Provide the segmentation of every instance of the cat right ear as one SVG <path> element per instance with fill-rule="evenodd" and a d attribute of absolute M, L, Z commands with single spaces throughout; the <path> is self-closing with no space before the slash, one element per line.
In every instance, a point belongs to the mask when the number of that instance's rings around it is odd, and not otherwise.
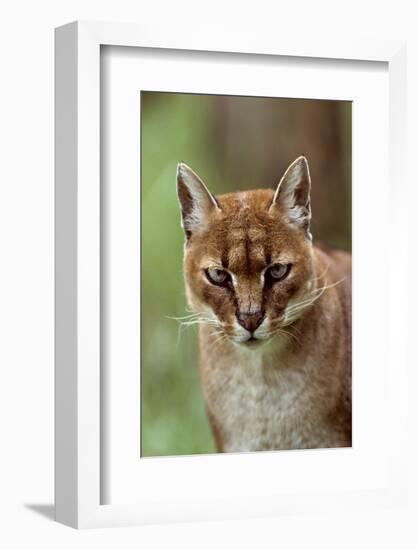
<path fill-rule="evenodd" d="M 308 238 L 312 240 L 310 229 L 311 213 L 310 197 L 311 181 L 308 161 L 304 156 L 300 156 L 289 166 L 280 181 L 277 187 L 269 211 L 273 212 L 277 207 L 281 206 L 286 214 L 290 222 L 303 228 Z"/>
<path fill-rule="evenodd" d="M 216 199 L 210 192 L 196 173 L 184 163 L 180 162 L 177 168 L 177 193 L 180 205 L 182 218 L 182 225 L 188 242 L 193 232 L 204 227 L 210 214 L 214 211 L 221 211 Z"/>

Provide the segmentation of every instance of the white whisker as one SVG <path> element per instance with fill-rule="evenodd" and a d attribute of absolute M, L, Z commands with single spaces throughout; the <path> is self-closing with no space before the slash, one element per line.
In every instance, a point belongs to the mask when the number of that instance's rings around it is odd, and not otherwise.
<path fill-rule="evenodd" d="M 183 328 L 188 328 L 192 326 L 201 325 L 207 325 L 214 328 L 222 328 L 221 323 L 215 319 L 206 316 L 200 313 L 192 313 L 189 315 L 177 317 L 171 316 L 167 316 L 168 319 L 176 321 L 179 325 L 178 331 L 177 346 L 178 347 L 180 343 Z M 222 333 L 222 331 L 214 331 L 217 332 Z"/>
<path fill-rule="evenodd" d="M 269 333 L 268 336 L 268 337 L 272 338 L 277 335 L 280 334 L 281 334 L 287 337 L 288 338 L 292 338 L 298 343 L 300 343 L 299 339 L 293 334 L 290 332 L 285 330 L 281 327 L 279 327 Z"/>
<path fill-rule="evenodd" d="M 287 310 L 288 314 L 290 314 L 303 309 L 308 306 L 312 304 L 321 297 L 324 292 L 328 289 L 334 287 L 339 284 L 345 280 L 345 277 L 334 283 L 313 290 L 307 298 L 288 307 Z M 313 294 L 318 294 L 316 295 Z"/>

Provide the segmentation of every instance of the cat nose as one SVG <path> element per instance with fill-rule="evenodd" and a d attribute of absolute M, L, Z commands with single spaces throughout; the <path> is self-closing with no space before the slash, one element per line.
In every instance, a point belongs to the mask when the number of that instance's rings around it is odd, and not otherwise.
<path fill-rule="evenodd" d="M 237 313 L 237 319 L 240 325 L 244 327 L 247 330 L 252 333 L 258 328 L 264 319 L 265 313 L 262 309 L 252 313 L 240 312 Z"/>

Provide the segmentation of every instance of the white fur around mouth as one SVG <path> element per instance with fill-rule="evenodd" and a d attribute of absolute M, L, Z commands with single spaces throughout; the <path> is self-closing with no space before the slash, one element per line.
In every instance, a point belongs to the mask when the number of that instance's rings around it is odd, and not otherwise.
<path fill-rule="evenodd" d="M 261 344 L 265 342 L 265 341 L 266 340 L 255 337 L 251 337 L 247 339 L 239 342 L 239 344 L 245 346 L 243 347 L 253 348 L 257 347 Z"/>

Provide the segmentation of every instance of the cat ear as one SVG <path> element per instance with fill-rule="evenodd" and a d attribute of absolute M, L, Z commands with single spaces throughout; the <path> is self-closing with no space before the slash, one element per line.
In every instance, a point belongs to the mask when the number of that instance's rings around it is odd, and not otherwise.
<path fill-rule="evenodd" d="M 221 211 L 217 201 L 207 188 L 203 182 L 195 172 L 183 162 L 179 162 L 177 169 L 177 193 L 180 205 L 182 217 L 182 226 L 186 235 L 187 240 L 190 238 L 192 233 L 199 228 L 204 227 L 208 216 L 213 210 Z"/>
<path fill-rule="evenodd" d="M 279 206 L 285 210 L 290 222 L 296 224 L 304 229 L 308 238 L 312 239 L 310 231 L 311 212 L 310 197 L 311 182 L 309 168 L 307 160 L 304 156 L 300 156 L 289 166 L 280 181 L 276 189 L 270 209 L 271 212 Z"/>

